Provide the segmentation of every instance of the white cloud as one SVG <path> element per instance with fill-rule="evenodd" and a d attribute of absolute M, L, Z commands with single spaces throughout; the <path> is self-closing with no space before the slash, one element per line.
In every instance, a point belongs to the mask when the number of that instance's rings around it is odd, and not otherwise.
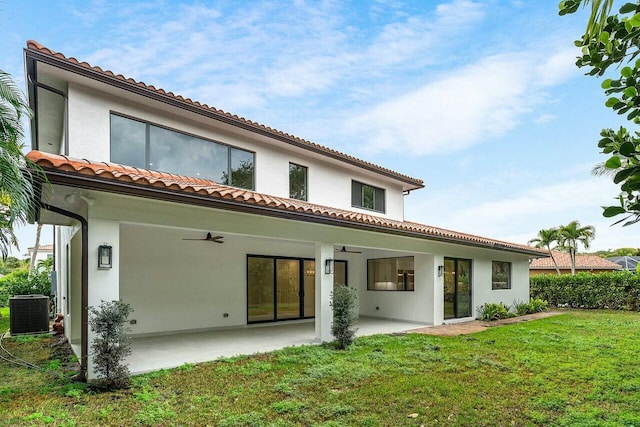
<path fill-rule="evenodd" d="M 479 192 L 474 188 L 452 188 L 437 195 L 435 201 L 412 201 L 412 212 L 421 212 L 416 221 L 438 226 L 518 243 L 525 243 L 537 235 L 538 230 L 565 224 L 573 220 L 578 220 L 584 225 L 593 225 L 596 229 L 596 238 L 591 246 L 593 250 L 621 247 L 625 246 L 636 247 L 640 241 L 640 226 L 621 228 L 620 226 L 610 227 L 614 220 L 603 218 L 601 206 L 611 204 L 618 189 L 609 179 L 593 177 L 592 178 L 568 180 L 560 183 L 530 188 L 519 194 L 507 194 L 502 198 L 494 198 L 490 200 L 482 200 L 485 193 Z M 457 209 L 436 209 L 442 206 L 453 206 Z"/>
<path fill-rule="evenodd" d="M 565 81 L 575 72 L 572 62 L 576 52 L 572 49 L 565 49 L 552 53 L 549 57 L 543 48 L 540 52 L 533 51 L 509 53 L 489 56 L 435 78 L 430 82 L 408 93 L 386 100 L 349 120 L 346 124 L 347 130 L 353 135 L 364 135 L 363 139 L 371 141 L 371 148 L 376 152 L 396 150 L 398 146 L 407 147 L 413 154 L 422 155 L 456 151 L 504 134 L 519 124 L 522 116 L 547 100 L 545 89 Z M 541 122 L 552 118 L 547 114 L 540 117 Z"/>

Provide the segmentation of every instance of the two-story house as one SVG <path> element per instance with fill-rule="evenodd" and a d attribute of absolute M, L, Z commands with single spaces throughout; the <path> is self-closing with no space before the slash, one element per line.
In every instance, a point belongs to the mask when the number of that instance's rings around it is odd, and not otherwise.
<path fill-rule="evenodd" d="M 331 341 L 331 293 L 335 283 L 358 288 L 360 315 L 435 325 L 449 320 L 474 318 L 477 306 L 489 302 L 529 300 L 529 258 L 546 255 L 544 251 L 525 246 L 404 221 L 404 201 L 408 194 L 423 187 L 422 181 L 209 106 L 68 57 L 29 40 L 25 53 L 29 103 L 35 113 L 32 123 L 32 150 L 27 156 L 45 170 L 50 184 L 44 184 L 38 222 L 55 225 L 56 271 L 58 278 L 58 307 L 65 317 L 65 332 L 79 352 L 84 369 L 93 376 L 87 353 L 92 338 L 87 326 L 87 307 L 98 305 L 101 300 L 122 299 L 134 308 L 133 337 L 246 327 L 267 322 L 314 321 L 315 333 L 308 341 Z"/>

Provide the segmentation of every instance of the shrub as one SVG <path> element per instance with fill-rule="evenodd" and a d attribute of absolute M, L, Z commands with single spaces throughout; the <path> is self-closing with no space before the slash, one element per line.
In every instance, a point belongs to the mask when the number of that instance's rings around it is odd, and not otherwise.
<path fill-rule="evenodd" d="M 548 307 L 548 302 L 544 300 L 537 298 L 535 299 L 531 299 L 531 300 L 528 305 L 528 313 L 536 313 L 544 311 L 546 311 Z"/>
<path fill-rule="evenodd" d="M 120 301 L 102 301 L 98 308 L 90 306 L 90 327 L 95 336 L 91 347 L 95 370 L 102 378 L 98 382 L 110 389 L 128 387 L 130 373 L 128 367 L 124 362 L 125 358 L 131 353 L 130 340 L 125 322 L 132 311 L 130 305 Z"/>
<path fill-rule="evenodd" d="M 529 303 L 521 302 L 514 302 L 513 307 L 514 311 L 517 316 L 522 316 L 528 314 L 529 314 Z"/>
<path fill-rule="evenodd" d="M 51 297 L 51 279 L 49 270 L 44 270 L 29 277 L 29 270 L 16 270 L 11 273 L 1 278 L 0 279 L 0 307 L 7 306 L 10 297 L 17 295 L 40 294 Z"/>
<path fill-rule="evenodd" d="M 340 349 L 346 349 L 353 341 L 357 328 L 354 328 L 358 318 L 358 307 L 356 289 L 343 285 L 336 285 L 332 293 L 331 306 L 333 310 L 333 322 L 331 327 L 331 331 L 335 338 Z"/>
<path fill-rule="evenodd" d="M 530 293 L 532 298 L 546 300 L 551 306 L 564 306 L 574 308 L 603 309 L 640 310 L 640 275 L 632 272 L 609 272 L 594 274 L 582 272 L 574 276 L 566 275 L 539 275 L 530 278 Z"/>
<path fill-rule="evenodd" d="M 519 316 L 541 312 L 547 310 L 548 306 L 547 302 L 541 299 L 532 299 L 529 303 L 521 302 L 514 302 L 513 306 L 513 310 L 517 316 Z"/>
<path fill-rule="evenodd" d="M 493 321 L 510 317 L 514 317 L 512 313 L 510 313 L 509 308 L 503 303 L 486 303 L 478 307 L 477 311 L 481 320 Z"/>

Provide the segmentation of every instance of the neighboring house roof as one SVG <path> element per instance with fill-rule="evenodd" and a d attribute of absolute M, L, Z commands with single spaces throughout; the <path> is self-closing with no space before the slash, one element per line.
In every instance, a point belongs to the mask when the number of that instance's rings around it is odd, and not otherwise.
<path fill-rule="evenodd" d="M 390 233 L 407 235 L 426 239 L 509 251 L 538 257 L 547 254 L 546 250 L 535 248 L 525 245 L 500 241 L 411 222 L 392 220 L 368 214 L 323 206 L 297 200 L 267 195 L 256 192 L 218 184 L 213 181 L 103 162 L 95 162 L 37 151 L 32 151 L 26 156 L 46 171 L 52 183 L 78 185 L 79 181 L 86 188 L 185 202 L 254 213 L 259 210 L 261 214 L 330 224 Z"/>
<path fill-rule="evenodd" d="M 50 245 L 39 245 L 38 250 L 40 252 L 53 252 L 54 247 L 51 243 Z M 31 253 L 35 248 L 36 247 L 29 247 L 28 250 Z"/>
<path fill-rule="evenodd" d="M 301 148 L 333 158 L 396 179 L 409 185 L 410 189 L 424 188 L 423 180 L 411 177 L 312 142 L 267 126 L 181 96 L 124 76 L 78 60 L 47 48 L 33 40 L 29 40 L 25 50 L 26 54 L 40 61 L 48 63 L 78 74 L 83 75 L 126 90 L 189 110 L 235 126 L 255 132 Z"/>
<path fill-rule="evenodd" d="M 618 257 L 610 257 L 606 259 L 619 265 L 624 269 L 631 271 L 636 271 L 637 265 L 640 260 L 640 256 L 620 256 Z"/>
<path fill-rule="evenodd" d="M 582 254 L 576 254 L 576 270 L 618 270 L 622 267 L 613 262 L 607 260 L 596 255 Z M 555 270 L 555 267 L 551 257 L 547 257 L 543 258 L 538 258 L 533 260 L 530 265 L 530 270 L 545 269 Z M 554 257 L 559 269 L 571 269 L 571 261 L 569 253 L 556 251 L 553 252 Z"/>

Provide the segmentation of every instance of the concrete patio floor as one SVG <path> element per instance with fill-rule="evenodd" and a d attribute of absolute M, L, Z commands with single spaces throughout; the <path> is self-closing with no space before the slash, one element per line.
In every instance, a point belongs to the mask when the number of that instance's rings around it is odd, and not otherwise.
<path fill-rule="evenodd" d="M 136 338 L 132 340 L 132 354 L 127 361 L 132 375 L 157 370 L 177 367 L 187 363 L 196 363 L 215 360 L 219 358 L 268 352 L 290 346 L 294 346 L 314 344 L 315 326 L 313 320 L 304 322 L 254 325 L 242 328 Z M 358 325 L 357 336 L 380 334 L 397 333 L 426 326 L 422 324 L 374 318 L 360 317 Z"/>

